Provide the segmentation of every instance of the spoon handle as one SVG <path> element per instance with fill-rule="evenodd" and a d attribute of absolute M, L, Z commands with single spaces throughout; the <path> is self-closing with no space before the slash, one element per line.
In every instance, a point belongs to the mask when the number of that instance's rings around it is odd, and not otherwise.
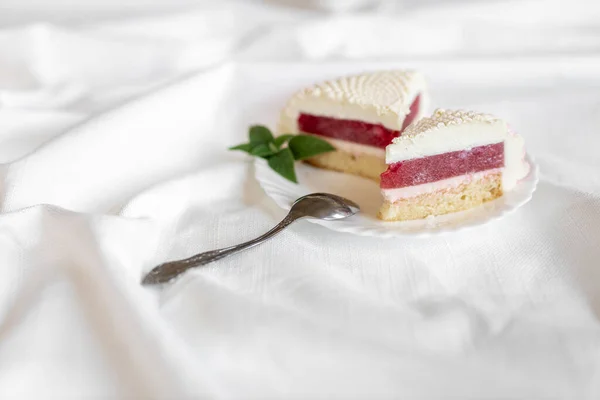
<path fill-rule="evenodd" d="M 264 234 L 247 242 L 229 247 L 205 252 L 197 254 L 185 259 L 163 263 L 151 270 L 144 278 L 142 282 L 144 285 L 165 283 L 191 268 L 202 266 L 258 245 L 270 239 L 282 231 L 300 217 L 290 212 L 282 221 L 273 228 Z"/>

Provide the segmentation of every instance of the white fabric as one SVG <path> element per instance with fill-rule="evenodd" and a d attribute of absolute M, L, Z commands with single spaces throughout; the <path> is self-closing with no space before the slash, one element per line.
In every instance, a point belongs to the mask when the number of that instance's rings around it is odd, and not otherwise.
<path fill-rule="evenodd" d="M 367 14 L 324 14 L 250 3 L 215 2 L 179 13 L 92 24 L 8 26 L 0 31 L 0 145 L 2 209 L 0 216 L 0 399 L 157 398 L 251 398 L 596 399 L 600 397 L 600 228 L 600 137 L 596 132 L 600 123 L 600 13 L 594 2 L 525 0 L 520 2 L 384 3 Z M 268 243 L 188 274 L 163 289 L 140 287 L 141 276 L 159 262 L 249 240 L 270 228 L 284 215 L 253 181 L 251 164 L 243 155 L 226 152 L 226 147 L 244 140 L 249 123 L 273 124 L 287 94 L 321 76 L 393 66 L 417 67 L 427 73 L 435 106 L 476 108 L 503 116 L 521 134 L 540 165 L 542 179 L 532 201 L 513 215 L 473 230 L 424 240 L 382 240 L 339 234 L 302 221 Z"/>

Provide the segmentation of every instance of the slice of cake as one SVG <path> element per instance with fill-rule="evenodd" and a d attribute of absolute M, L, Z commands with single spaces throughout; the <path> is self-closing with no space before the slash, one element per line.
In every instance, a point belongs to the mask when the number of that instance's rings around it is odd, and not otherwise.
<path fill-rule="evenodd" d="M 417 219 L 468 209 L 501 196 L 506 191 L 513 189 L 519 180 L 527 175 L 529 166 L 525 159 L 524 143 L 520 136 L 510 131 L 504 121 L 489 115 L 467 111 L 436 110 L 431 117 L 424 118 L 407 128 L 401 137 L 395 138 L 386 149 L 387 170 L 381 175 L 380 184 L 384 200 L 378 217 L 388 221 Z"/>
<path fill-rule="evenodd" d="M 338 150 L 311 158 L 307 162 L 318 167 L 354 174 L 377 180 L 386 169 L 385 158 L 385 148 L 395 138 L 401 135 L 407 126 L 421 117 L 427 104 L 427 97 L 425 79 L 420 73 L 413 71 L 383 71 L 341 78 L 334 81 L 329 81 L 300 91 L 291 98 L 281 115 L 278 127 L 279 134 L 298 133 L 316 135 L 332 144 Z"/>

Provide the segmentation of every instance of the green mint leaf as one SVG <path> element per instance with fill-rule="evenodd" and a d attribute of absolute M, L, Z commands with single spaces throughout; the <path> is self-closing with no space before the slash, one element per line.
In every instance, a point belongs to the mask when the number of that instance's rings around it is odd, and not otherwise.
<path fill-rule="evenodd" d="M 250 150 L 250 154 L 260 157 L 265 158 L 277 152 L 277 149 L 273 150 L 269 145 L 272 145 L 270 142 L 268 146 L 267 144 L 260 144 L 255 146 Z"/>
<path fill-rule="evenodd" d="M 294 156 L 289 148 L 286 148 L 279 151 L 273 155 L 268 158 L 268 165 L 276 172 L 285 178 L 297 184 L 297 180 L 294 168 Z"/>
<path fill-rule="evenodd" d="M 255 125 L 250 127 L 249 132 L 250 143 L 252 146 L 256 146 L 260 144 L 268 144 L 274 140 L 273 136 L 271 132 L 267 127 L 259 125 Z"/>
<path fill-rule="evenodd" d="M 295 160 L 303 160 L 317 155 L 335 150 L 335 148 L 325 140 L 309 135 L 296 135 L 289 141 L 288 146 L 293 154 Z"/>
<path fill-rule="evenodd" d="M 274 139 L 274 143 L 277 148 L 281 148 L 281 146 L 288 142 L 288 141 L 294 137 L 294 135 L 290 134 L 285 134 L 279 136 Z"/>
<path fill-rule="evenodd" d="M 229 150 L 238 150 L 250 153 L 251 149 L 251 147 L 250 143 L 243 143 L 229 148 Z"/>

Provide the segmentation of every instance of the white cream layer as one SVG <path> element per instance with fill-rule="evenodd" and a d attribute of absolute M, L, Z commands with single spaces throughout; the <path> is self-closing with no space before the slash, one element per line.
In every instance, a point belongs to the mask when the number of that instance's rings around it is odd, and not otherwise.
<path fill-rule="evenodd" d="M 429 100 L 426 91 L 426 85 L 424 77 L 420 73 L 413 71 L 382 71 L 340 78 L 336 80 L 324 82 L 298 92 L 291 98 L 280 116 L 278 130 L 281 134 L 298 132 L 297 121 L 300 113 L 349 120 L 358 120 L 374 124 L 380 124 L 389 129 L 400 130 L 413 102 L 417 95 L 421 95 L 419 118 L 427 109 Z"/>
<path fill-rule="evenodd" d="M 507 129 L 506 124 L 502 121 L 498 120 L 498 122 L 490 123 L 475 122 L 466 124 L 447 126 L 441 129 L 413 136 L 407 136 L 403 135 L 392 142 L 386 149 L 386 163 L 390 164 L 403 161 L 468 149 L 481 146 L 502 142 L 507 137 Z"/>
<path fill-rule="evenodd" d="M 503 189 L 508 192 L 515 187 L 518 181 L 526 176 L 529 171 L 529 166 L 525 159 L 524 141 L 518 134 L 511 132 L 504 121 L 490 115 L 470 111 L 456 110 L 444 110 L 438 109 L 429 117 L 424 118 L 407 128 L 403 135 L 395 139 L 386 149 L 386 164 L 392 164 L 398 162 L 442 154 L 456 151 L 467 150 L 471 148 L 504 142 L 504 158 Z"/>
<path fill-rule="evenodd" d="M 301 132 L 301 134 L 309 135 L 317 137 L 328 142 L 338 150 L 342 151 L 359 156 L 360 155 L 369 155 L 377 157 L 385 160 L 385 150 L 381 148 L 376 147 L 357 143 L 344 140 L 334 139 L 318 135 L 313 135 L 306 133 Z"/>
<path fill-rule="evenodd" d="M 297 121 L 300 113 L 346 120 L 356 120 L 373 124 L 380 124 L 389 129 L 394 130 L 401 130 L 405 118 L 409 112 L 409 107 L 415 99 L 418 94 L 417 92 L 407 103 L 408 104 L 405 109 L 398 110 L 398 114 L 390 113 L 380 114 L 375 107 L 352 104 L 346 104 L 334 102 L 328 99 L 308 99 L 301 103 L 296 110 L 287 110 L 289 120 Z M 416 119 L 422 118 L 421 106 Z"/>
<path fill-rule="evenodd" d="M 504 191 L 510 191 L 517 185 L 518 181 L 524 178 L 529 173 L 530 167 L 525 158 L 525 150 L 523 138 L 519 135 L 510 131 L 504 143 L 504 151 L 505 165 L 502 182 Z"/>
<path fill-rule="evenodd" d="M 497 168 L 470 174 L 462 175 L 429 183 L 400 188 L 386 189 L 382 189 L 382 194 L 385 200 L 386 201 L 392 203 L 396 201 L 434 192 L 444 190 L 455 188 L 463 184 L 471 183 L 474 180 L 478 180 L 488 175 L 498 173 L 504 170 L 501 168 Z"/>

